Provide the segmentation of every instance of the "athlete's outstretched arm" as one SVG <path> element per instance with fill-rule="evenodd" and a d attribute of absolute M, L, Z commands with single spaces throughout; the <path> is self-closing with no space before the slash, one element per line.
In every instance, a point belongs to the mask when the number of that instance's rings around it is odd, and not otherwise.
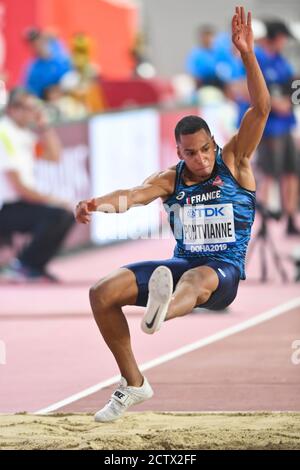
<path fill-rule="evenodd" d="M 239 164 L 244 158 L 249 159 L 255 150 L 261 139 L 264 129 L 271 107 L 271 102 L 269 93 L 263 75 L 256 58 L 254 51 L 254 44 L 253 33 L 251 23 L 251 13 L 249 12 L 246 19 L 245 13 L 243 7 L 237 7 L 236 12 L 232 20 L 232 39 L 233 43 L 240 52 L 246 70 L 248 91 L 250 96 L 250 107 L 245 114 L 241 123 L 240 128 L 237 133 L 231 140 L 228 145 L 233 152 L 235 160 L 235 164 Z"/>
<path fill-rule="evenodd" d="M 91 213 L 97 211 L 109 213 L 121 213 L 126 211 L 131 207 L 135 205 L 146 205 L 160 197 L 164 198 L 173 192 L 176 171 L 172 169 L 168 169 L 168 170 L 156 173 L 147 178 L 141 185 L 133 188 L 122 190 L 118 190 L 97 198 L 81 201 L 77 204 L 75 214 L 77 222 L 83 223 L 85 224 L 90 222 L 91 218 Z"/>

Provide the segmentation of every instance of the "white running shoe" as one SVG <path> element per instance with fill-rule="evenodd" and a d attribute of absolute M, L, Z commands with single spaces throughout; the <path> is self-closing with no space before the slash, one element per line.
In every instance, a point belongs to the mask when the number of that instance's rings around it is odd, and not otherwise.
<path fill-rule="evenodd" d="M 121 380 L 118 388 L 113 393 L 108 403 L 100 410 L 96 413 L 94 417 L 96 422 L 111 422 L 116 420 L 120 418 L 130 406 L 138 404 L 151 398 L 154 393 L 149 383 L 145 376 L 144 379 L 143 386 L 139 387 L 128 386 L 125 378 L 121 377 Z"/>
<path fill-rule="evenodd" d="M 155 269 L 150 278 L 149 283 L 149 295 L 146 310 L 142 320 L 141 327 L 144 332 L 148 334 L 152 334 L 160 329 L 162 324 L 165 319 L 173 291 L 173 280 L 171 270 L 164 266 L 160 266 Z"/>

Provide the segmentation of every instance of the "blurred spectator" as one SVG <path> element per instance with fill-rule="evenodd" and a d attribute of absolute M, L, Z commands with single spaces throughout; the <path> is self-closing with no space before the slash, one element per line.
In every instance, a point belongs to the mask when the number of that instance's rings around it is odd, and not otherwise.
<path fill-rule="evenodd" d="M 99 67 L 92 63 L 90 58 L 91 50 L 91 41 L 88 36 L 82 33 L 76 33 L 73 38 L 71 48 L 74 71 L 77 76 L 77 86 L 72 88 L 72 97 L 80 101 L 87 109 L 91 113 L 102 112 L 106 107 L 105 100 L 101 85 L 101 79 Z"/>
<path fill-rule="evenodd" d="M 49 36 L 37 29 L 31 29 L 26 34 L 26 40 L 31 49 L 33 55 L 33 59 L 27 68 L 25 79 L 25 85 L 28 90 L 40 98 L 42 98 L 44 91 L 50 86 L 58 84 L 63 75 L 72 69 L 72 66 L 70 58 L 59 40 L 54 37 Z"/>
<path fill-rule="evenodd" d="M 215 30 L 213 26 L 209 25 L 203 25 L 198 30 L 198 45 L 193 48 L 187 56 L 186 65 L 187 72 L 195 79 L 197 88 L 203 85 L 213 85 L 218 87 L 222 85 L 216 71 L 216 50 L 214 46 Z"/>
<path fill-rule="evenodd" d="M 137 69 L 139 65 L 147 61 L 146 57 L 145 44 L 145 38 L 142 32 L 138 32 L 135 37 L 134 39 L 134 43 L 133 47 L 131 51 L 131 55 L 133 59 L 134 63 L 134 71 L 135 75 L 137 73 Z"/>
<path fill-rule="evenodd" d="M 133 76 L 145 79 L 150 79 L 155 77 L 156 71 L 153 65 L 149 60 L 147 56 L 145 36 L 142 32 L 138 32 L 135 37 L 133 47 L 131 51 L 131 56 L 134 62 Z"/>
<path fill-rule="evenodd" d="M 216 74 L 223 85 L 224 90 L 226 91 L 227 85 L 240 79 L 245 77 L 245 70 L 242 62 L 240 58 L 240 54 L 235 47 L 231 41 L 230 48 L 219 46 L 218 48 L 216 45 Z"/>
<path fill-rule="evenodd" d="M 45 101 L 45 109 L 49 118 L 50 122 L 55 122 L 69 120 L 83 119 L 87 117 L 89 113 L 89 111 L 85 105 L 75 96 L 73 96 L 72 89 L 68 90 L 64 90 L 63 86 L 60 84 L 48 87 L 44 92 L 43 97 Z"/>
<path fill-rule="evenodd" d="M 226 33 L 222 33 L 216 34 L 215 29 L 211 26 L 207 25 L 199 28 L 199 46 L 194 48 L 187 57 L 187 70 L 195 78 L 197 87 L 204 86 L 214 86 L 226 91 L 227 85 L 233 81 L 245 76 L 244 68 L 239 56 L 232 43 L 230 36 Z"/>
<path fill-rule="evenodd" d="M 37 280 L 55 280 L 45 269 L 46 264 L 53 257 L 75 221 L 69 203 L 41 193 L 35 190 L 34 171 L 34 159 L 38 140 L 37 135 L 33 133 L 30 127 L 33 123 L 37 127 L 43 151 L 42 155 L 45 159 L 56 162 L 59 160 L 60 146 L 56 133 L 47 123 L 42 109 L 37 106 L 37 100 L 23 89 L 17 88 L 10 93 L 5 115 L 0 120 L 0 230 L 2 238 L 7 238 L 16 232 L 32 234 L 32 240 L 23 250 L 1 273 L 1 277 L 14 281 Z"/>
<path fill-rule="evenodd" d="M 288 235 L 300 235 L 300 230 L 295 226 L 294 217 L 297 210 L 299 185 L 299 157 L 292 134 L 292 130 L 296 123 L 291 97 L 291 84 L 294 78 L 294 72 L 289 62 L 282 53 L 291 34 L 283 22 L 266 22 L 267 36 L 256 49 L 257 58 L 263 73 L 271 95 L 272 109 L 267 122 L 262 140 L 258 148 L 258 158 L 257 163 L 264 176 L 262 188 L 262 202 L 267 205 L 270 195 L 270 190 L 276 181 L 281 181 L 281 196 L 283 209 L 287 216 L 287 224 L 286 231 Z"/>
<path fill-rule="evenodd" d="M 90 38 L 86 35 L 82 33 L 78 33 L 73 36 L 71 48 L 73 65 L 75 69 L 79 74 L 82 82 L 88 82 L 92 79 L 100 76 L 100 72 L 99 67 L 92 63 L 91 62 L 90 54 L 91 52 L 91 42 Z"/>

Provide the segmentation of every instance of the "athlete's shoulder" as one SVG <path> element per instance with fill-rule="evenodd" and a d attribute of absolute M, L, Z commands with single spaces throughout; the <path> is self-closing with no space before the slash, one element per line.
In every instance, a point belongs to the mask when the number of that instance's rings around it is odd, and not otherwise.
<path fill-rule="evenodd" d="M 222 153 L 222 159 L 224 163 L 240 186 L 246 190 L 255 191 L 256 187 L 254 174 L 252 169 L 250 160 L 247 158 L 240 159 L 236 152 L 236 134 L 230 140 L 223 148 Z"/>
<path fill-rule="evenodd" d="M 161 177 L 164 179 L 165 183 L 171 187 L 173 192 L 174 185 L 176 178 L 177 165 L 175 165 L 173 166 L 168 168 L 162 171 Z"/>
<path fill-rule="evenodd" d="M 171 195 L 173 193 L 175 181 L 176 179 L 176 166 L 177 165 L 173 166 L 155 173 L 148 177 L 144 182 L 144 184 L 146 184 L 158 186 L 162 187 L 166 192 L 167 195 Z"/>

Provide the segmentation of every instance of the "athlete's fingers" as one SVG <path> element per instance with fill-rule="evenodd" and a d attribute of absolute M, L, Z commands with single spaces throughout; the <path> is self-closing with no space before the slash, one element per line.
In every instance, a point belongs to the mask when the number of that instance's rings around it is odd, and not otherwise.
<path fill-rule="evenodd" d="M 236 7 L 236 18 L 237 26 L 241 25 L 240 24 L 240 8 L 238 7 Z"/>
<path fill-rule="evenodd" d="M 250 11 L 249 10 L 247 17 L 247 24 L 250 28 L 252 25 L 252 16 Z"/>
<path fill-rule="evenodd" d="M 245 14 L 244 7 L 241 7 L 241 24 L 245 24 L 246 20 L 245 22 Z"/>
<path fill-rule="evenodd" d="M 97 210 L 97 207 L 96 200 L 97 199 L 93 198 L 87 201 L 87 205 L 88 211 L 92 212 Z"/>
<path fill-rule="evenodd" d="M 81 223 L 88 223 L 90 220 L 90 213 L 88 210 L 87 204 L 86 201 L 82 201 L 77 205 L 76 210 L 75 217 L 78 222 Z"/>
<path fill-rule="evenodd" d="M 88 213 L 84 213 L 80 215 L 80 219 L 84 221 L 89 220 L 91 219 L 91 215 Z"/>
<path fill-rule="evenodd" d="M 90 212 L 88 207 L 88 203 L 87 201 L 83 201 L 79 204 L 79 208 L 78 209 L 80 213 L 84 215 L 85 214 L 89 214 Z"/>
<path fill-rule="evenodd" d="M 235 31 L 237 26 L 237 15 L 235 14 L 232 19 L 232 30 Z"/>
<path fill-rule="evenodd" d="M 85 224 L 89 223 L 91 220 L 91 216 L 80 216 L 78 219 L 79 222 Z"/>

